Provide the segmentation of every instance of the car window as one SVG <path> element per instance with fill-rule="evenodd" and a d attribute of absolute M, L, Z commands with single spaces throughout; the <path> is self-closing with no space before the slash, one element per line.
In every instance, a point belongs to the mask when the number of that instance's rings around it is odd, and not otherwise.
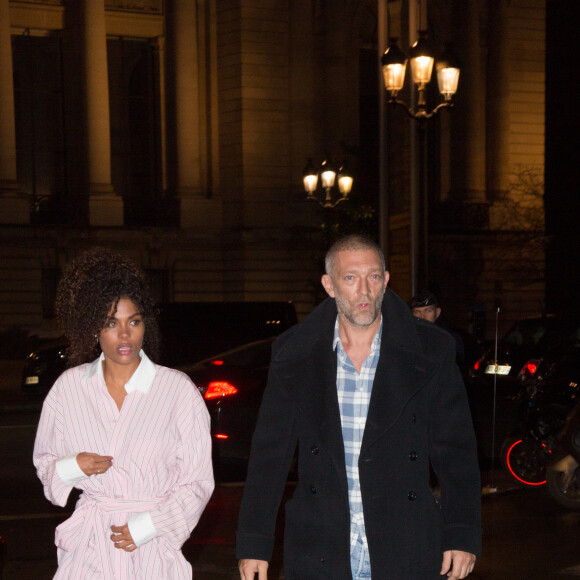
<path fill-rule="evenodd" d="M 523 320 L 515 324 L 505 336 L 502 341 L 503 344 L 517 346 L 537 346 L 542 348 L 542 350 L 550 350 L 556 348 L 572 345 L 579 341 L 580 333 L 580 322 L 573 319 L 556 317 L 547 319 L 529 319 Z"/>
<path fill-rule="evenodd" d="M 263 341 L 250 344 L 216 356 L 207 362 L 215 364 L 216 360 L 221 362 L 221 366 L 231 368 L 231 367 L 246 368 L 258 368 L 268 366 L 270 361 L 272 341 Z"/>
<path fill-rule="evenodd" d="M 205 359 L 217 353 L 221 353 L 245 344 L 279 335 L 297 322 L 294 304 L 287 302 L 210 302 L 206 303 L 169 303 L 161 306 L 160 325 L 162 343 L 161 364 L 172 367 L 180 366 Z"/>
<path fill-rule="evenodd" d="M 507 333 L 502 342 L 508 345 L 515 345 L 520 346 L 537 344 L 544 335 L 546 331 L 546 326 L 534 320 L 525 320 L 518 323 Z"/>

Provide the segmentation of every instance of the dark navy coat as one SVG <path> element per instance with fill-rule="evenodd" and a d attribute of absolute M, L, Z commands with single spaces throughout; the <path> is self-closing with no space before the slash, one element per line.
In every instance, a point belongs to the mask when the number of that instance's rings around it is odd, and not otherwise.
<path fill-rule="evenodd" d="M 451 336 L 434 324 L 413 318 L 406 304 L 388 288 L 382 305 L 383 323 L 380 358 L 374 381 L 359 462 L 360 481 L 373 580 L 438 579 L 444 550 L 461 550 L 481 555 L 481 488 L 476 452 L 476 444 L 463 382 L 455 362 L 455 345 Z M 268 382 L 252 444 L 252 451 L 240 513 L 237 536 L 237 558 L 270 560 L 273 548 L 275 521 L 297 444 L 299 481 L 285 511 L 284 567 L 287 580 L 351 580 L 349 546 L 350 523 L 347 482 L 341 424 L 336 385 L 336 353 L 331 349 L 337 311 L 334 299 L 327 299 L 301 323 L 280 336 L 274 344 Z M 438 478 L 441 492 L 439 501 L 430 489 L 430 462 Z"/>

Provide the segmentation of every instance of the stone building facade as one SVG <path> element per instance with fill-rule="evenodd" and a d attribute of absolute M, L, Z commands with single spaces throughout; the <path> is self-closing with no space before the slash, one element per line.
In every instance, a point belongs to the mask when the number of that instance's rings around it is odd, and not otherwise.
<path fill-rule="evenodd" d="M 320 259 L 329 238 L 329 226 L 341 220 L 345 210 L 326 212 L 305 198 L 300 178 L 307 159 L 348 159 L 354 169 L 353 208 L 364 198 L 377 239 L 383 237 L 394 289 L 405 299 L 409 297 L 409 190 L 414 178 L 409 154 L 413 140 L 411 121 L 390 110 L 381 126 L 380 39 L 396 34 L 404 45 L 411 37 L 416 0 L 307 0 L 299 2 L 269 0 L 0 0 L 0 332 L 17 326 L 44 335 L 55 333 L 52 304 L 62 266 L 81 250 L 94 245 L 107 245 L 132 256 L 146 269 L 159 300 L 293 300 L 301 317 L 319 301 Z M 544 301 L 543 226 L 545 0 L 431 0 L 427 20 L 435 47 L 451 41 L 463 64 L 455 111 L 439 115 L 428 128 L 427 281 L 439 288 L 450 324 L 467 330 L 475 312 L 491 312 L 500 302 L 507 321 L 542 311 Z M 389 157 L 381 166 L 381 141 L 389 142 Z M 516 266 L 525 259 L 534 264 L 524 272 Z M 356 213 L 350 227 L 356 230 Z"/>

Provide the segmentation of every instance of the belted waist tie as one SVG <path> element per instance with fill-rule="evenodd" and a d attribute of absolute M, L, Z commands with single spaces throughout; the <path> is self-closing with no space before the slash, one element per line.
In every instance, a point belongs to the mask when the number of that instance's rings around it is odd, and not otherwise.
<path fill-rule="evenodd" d="M 150 511 L 166 499 L 165 497 L 157 498 L 131 499 L 117 499 L 101 496 L 94 496 L 89 494 L 85 491 L 82 495 L 80 500 L 79 507 L 84 506 L 86 500 L 90 507 L 94 507 L 99 511 L 108 513 L 111 512 L 136 512 L 138 513 Z M 84 502 L 82 498 L 87 498 Z"/>
<path fill-rule="evenodd" d="M 84 523 L 80 540 L 78 546 L 83 547 L 88 545 L 90 539 L 94 534 L 94 540 L 98 551 L 104 554 L 107 550 L 107 542 L 112 542 L 108 536 L 103 535 L 103 531 L 99 525 L 101 519 L 98 514 L 121 512 L 127 512 L 136 513 L 147 512 L 153 510 L 161 503 L 167 499 L 165 497 L 155 498 L 129 499 L 117 499 L 89 494 L 85 491 L 79 499 L 76 509 L 85 511 L 84 518 Z M 104 571 L 104 577 L 115 578 L 112 562 L 108 563 L 111 567 L 109 571 Z M 117 558 L 121 557 L 122 550 L 118 550 Z M 121 578 L 126 577 L 121 571 Z M 104 562 L 108 561 L 105 557 Z"/>

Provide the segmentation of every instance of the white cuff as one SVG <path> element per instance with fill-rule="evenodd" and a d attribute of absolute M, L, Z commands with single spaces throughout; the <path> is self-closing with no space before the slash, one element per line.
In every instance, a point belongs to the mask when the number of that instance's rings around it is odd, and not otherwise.
<path fill-rule="evenodd" d="M 56 461 L 56 469 L 57 473 L 63 482 L 69 486 L 73 486 L 80 481 L 89 477 L 89 476 L 82 471 L 76 460 L 77 454 L 72 454 Z"/>
<path fill-rule="evenodd" d="M 151 517 L 150 512 L 141 512 L 128 518 L 127 522 L 131 536 L 136 546 L 139 547 L 148 542 L 157 536 L 157 532 L 155 526 Z"/>

